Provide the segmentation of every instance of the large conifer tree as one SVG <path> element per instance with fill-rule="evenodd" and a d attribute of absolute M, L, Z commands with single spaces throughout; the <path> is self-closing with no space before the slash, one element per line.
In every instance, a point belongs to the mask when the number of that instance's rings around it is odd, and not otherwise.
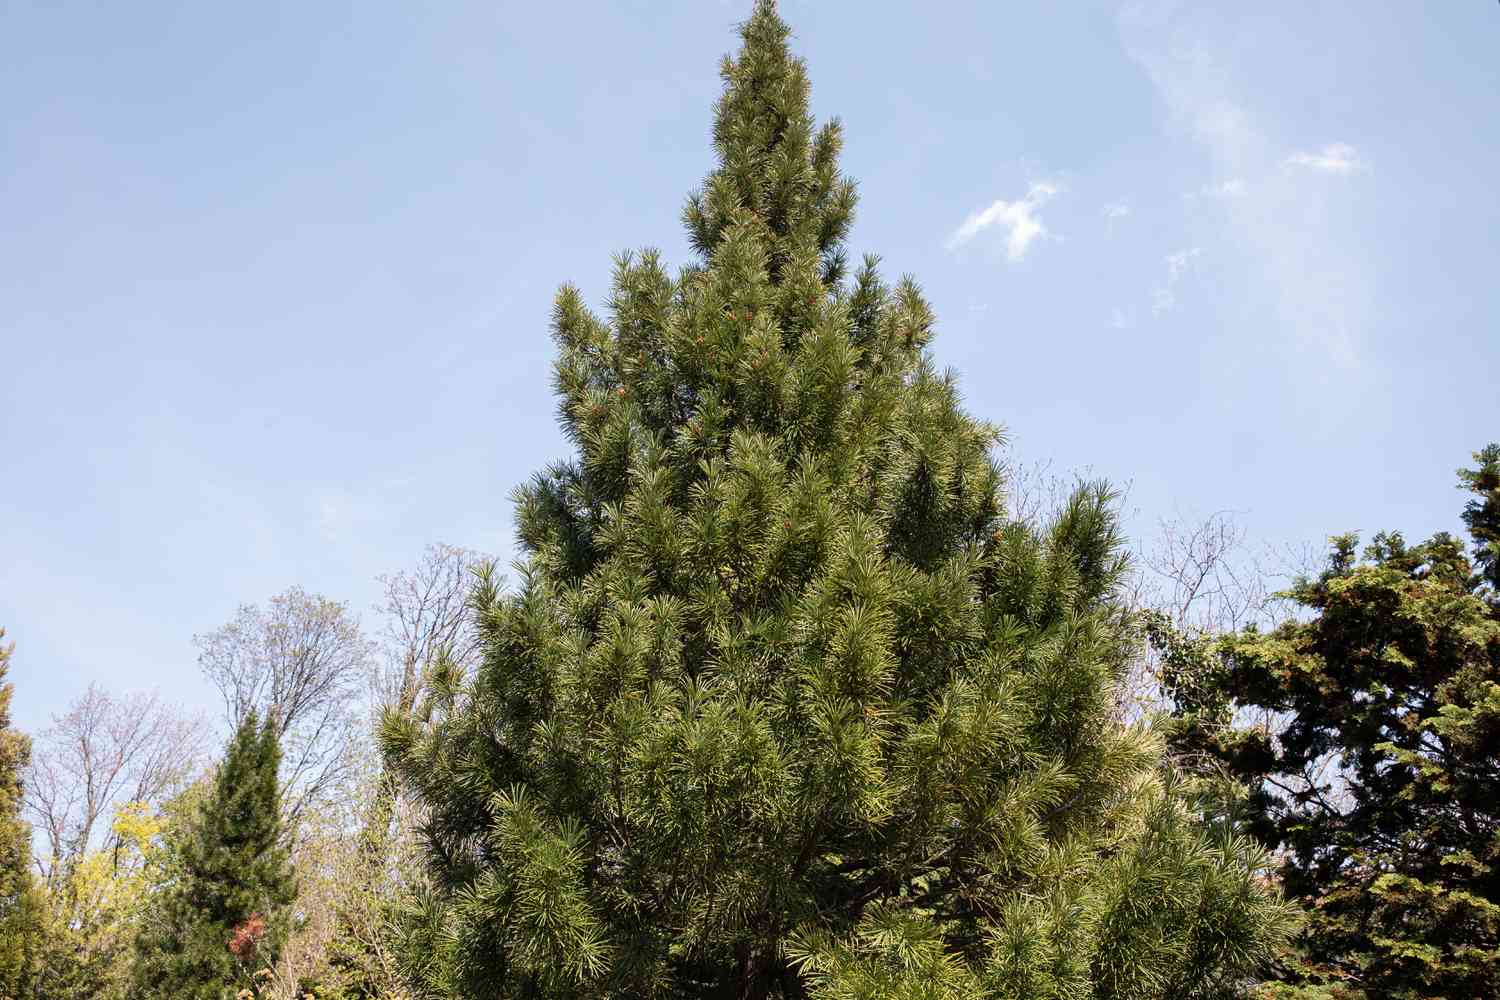
<path fill-rule="evenodd" d="M 839 173 L 840 126 L 813 127 L 804 65 L 787 54 L 787 27 L 764 0 L 743 27 L 743 49 L 725 64 L 712 137 L 719 164 L 683 212 L 699 261 L 673 277 L 653 251 L 619 260 L 607 319 L 590 314 L 576 289 L 563 287 L 555 308 L 559 417 L 578 452 L 517 491 L 519 533 L 526 555 L 518 594 L 484 583 L 473 595 L 484 657 L 473 677 L 438 671 L 424 721 L 389 718 L 382 745 L 428 813 L 426 835 L 436 888 L 415 928 L 418 985 L 433 995 L 477 997 L 1204 997 L 1231 994 L 1251 976 L 1273 942 L 1284 912 L 1255 877 L 1264 860 L 1247 841 L 1205 822 L 1198 800 L 1165 770 L 1156 736 L 1116 722 L 1111 692 L 1134 643 L 1117 590 L 1124 563 L 1108 490 L 1084 488 L 1044 527 L 1005 516 L 994 429 L 963 412 L 955 378 L 932 367 L 932 315 L 912 281 L 882 282 L 873 259 L 845 275 L 855 187 Z"/>
<path fill-rule="evenodd" d="M 1283 971 L 1310 996 L 1415 998 L 1500 996 L 1500 710 L 1500 445 L 1475 453 L 1475 468 L 1459 470 L 1460 485 L 1473 494 L 1462 515 L 1472 539 L 1472 563 L 1461 540 L 1444 533 L 1412 545 L 1395 532 L 1376 534 L 1359 559 L 1354 535 L 1336 537 L 1327 569 L 1315 578 L 1299 580 L 1288 593 L 1302 612 L 1269 633 L 1250 632 L 1212 641 L 1181 640 L 1169 649 L 1169 662 L 1190 667 L 1184 743 L 1206 750 L 1253 788 L 1251 829 L 1280 853 L 1285 887 L 1307 905 L 1311 916 L 1300 938 L 1300 958 Z M 1225 726 L 1237 707 L 1282 720 L 1276 732 Z"/>
<path fill-rule="evenodd" d="M 193 820 L 170 844 L 173 869 L 171 881 L 149 915 L 139 941 L 135 993 L 140 996 L 225 1000 L 250 985 L 254 972 L 273 964 L 286 934 L 288 906 L 294 895 L 293 878 L 282 836 L 278 790 L 279 745 L 274 724 L 261 724 L 253 711 L 238 726 L 206 797 Z"/>

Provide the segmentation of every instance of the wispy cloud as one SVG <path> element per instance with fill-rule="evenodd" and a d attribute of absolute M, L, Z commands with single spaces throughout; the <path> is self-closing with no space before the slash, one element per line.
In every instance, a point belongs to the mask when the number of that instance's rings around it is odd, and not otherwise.
<path fill-rule="evenodd" d="M 1110 327 L 1116 330 L 1123 330 L 1132 328 L 1135 324 L 1134 310 L 1127 310 L 1117 306 L 1112 309 Z"/>
<path fill-rule="evenodd" d="M 1286 162 L 1291 165 L 1304 167 L 1332 174 L 1347 174 L 1361 169 L 1364 165 L 1357 150 L 1353 146 L 1343 143 L 1333 143 L 1324 146 L 1319 152 L 1298 152 L 1287 158 Z"/>
<path fill-rule="evenodd" d="M 1131 211 L 1129 204 L 1122 201 L 1105 204 L 1103 211 L 1106 218 L 1113 220 L 1127 217 Z"/>
<path fill-rule="evenodd" d="M 1231 178 L 1217 184 L 1206 185 L 1195 192 L 1191 192 L 1184 197 L 1190 200 L 1199 198 L 1216 199 L 1221 200 L 1243 198 L 1247 193 L 1248 189 L 1245 182 L 1239 178 Z"/>
<path fill-rule="evenodd" d="M 1042 206 L 1062 189 L 1054 182 L 1040 181 L 1033 183 L 1025 197 L 1014 201 L 996 200 L 987 207 L 973 213 L 948 238 L 947 247 L 952 250 L 969 242 L 986 229 L 998 226 L 1008 231 L 1007 252 L 1009 260 L 1014 262 L 1023 259 L 1029 248 L 1038 238 L 1047 235 L 1048 231 L 1037 213 Z"/>
<path fill-rule="evenodd" d="M 1152 312 L 1155 317 L 1175 309 L 1178 303 L 1176 290 L 1181 277 L 1189 268 L 1194 260 L 1202 253 L 1201 248 L 1195 247 L 1166 255 L 1167 274 L 1163 284 L 1154 289 L 1152 295 Z"/>
<path fill-rule="evenodd" d="M 1133 0 L 1123 8 L 1117 22 L 1125 49 L 1151 80 L 1176 123 L 1184 127 L 1211 160 L 1216 175 L 1241 181 L 1240 186 L 1222 182 L 1216 188 L 1232 244 L 1254 258 L 1250 279 L 1261 284 L 1295 350 L 1313 344 L 1343 367 L 1358 365 L 1360 333 L 1373 321 L 1374 290 L 1370 278 L 1369 252 L 1353 234 L 1333 224 L 1325 185 L 1309 185 L 1297 174 L 1307 169 L 1346 173 L 1359 168 L 1362 159 L 1351 147 L 1338 143 L 1288 160 L 1286 147 L 1275 134 L 1275 122 L 1258 112 L 1258 88 L 1234 77 L 1232 60 L 1225 57 L 1235 44 L 1211 17 L 1198 15 L 1195 8 L 1165 0 Z M 1155 299 L 1163 310 L 1175 306 L 1175 292 L 1163 285 L 1168 294 Z"/>
<path fill-rule="evenodd" d="M 1195 247 L 1190 249 L 1179 251 L 1168 255 L 1165 259 L 1168 266 L 1168 279 L 1169 283 L 1175 284 L 1182 274 L 1188 267 L 1190 262 L 1202 253 L 1201 248 Z"/>

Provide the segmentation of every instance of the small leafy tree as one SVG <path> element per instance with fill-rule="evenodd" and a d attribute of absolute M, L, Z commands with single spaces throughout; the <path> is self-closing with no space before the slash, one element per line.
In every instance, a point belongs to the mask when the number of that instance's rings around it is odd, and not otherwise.
<path fill-rule="evenodd" d="M 52 1000 L 125 1000 L 132 980 L 136 938 L 146 917 L 151 893 L 162 886 L 162 836 L 165 818 L 143 803 L 127 803 L 119 809 L 110 827 L 107 848 L 89 851 L 72 859 L 64 870 L 54 871 L 46 901 L 46 930 L 38 952 L 37 995 Z"/>
<path fill-rule="evenodd" d="M 887 286 L 870 258 L 850 277 L 844 245 L 855 202 L 853 183 L 839 173 L 840 126 L 813 127 L 804 65 L 787 53 L 787 28 L 767 1 L 744 24 L 741 53 L 725 63 L 713 134 L 719 165 L 683 212 L 699 261 L 672 277 L 653 251 L 619 260 L 606 321 L 567 286 L 555 306 L 559 416 L 578 453 L 517 491 L 519 535 L 526 552 L 519 593 L 504 594 L 490 578 L 472 594 L 481 651 L 477 670 L 434 669 L 422 712 L 387 715 L 382 747 L 426 813 L 425 848 L 436 884 L 407 922 L 413 980 L 428 995 L 475 997 L 1219 997 L 1239 991 L 1273 949 L 1286 913 L 1259 876 L 1267 861 L 1254 844 L 1206 816 L 1206 800 L 1166 768 L 1155 732 L 1119 724 L 1113 691 L 1137 640 L 1119 590 L 1124 566 L 1110 491 L 1083 487 L 1042 527 L 1004 515 L 994 429 L 963 412 L 955 377 L 936 371 L 928 352 L 934 317 L 911 280 Z"/>
<path fill-rule="evenodd" d="M 222 1000 L 251 985 L 253 974 L 273 964 L 287 933 L 288 906 L 294 896 L 294 884 L 281 826 L 278 790 L 279 750 L 275 725 L 250 712 L 240 721 L 207 795 L 190 823 L 168 839 L 170 879 L 154 904 L 138 942 L 136 991 L 142 995 Z"/>

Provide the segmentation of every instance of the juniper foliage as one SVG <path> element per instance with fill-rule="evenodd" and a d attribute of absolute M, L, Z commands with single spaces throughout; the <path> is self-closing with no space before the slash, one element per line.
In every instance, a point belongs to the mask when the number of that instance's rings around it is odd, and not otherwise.
<path fill-rule="evenodd" d="M 724 63 L 712 137 L 719 164 L 682 212 L 698 261 L 673 276 L 653 250 L 618 258 L 607 318 L 592 314 L 575 287 L 562 288 L 554 312 L 558 415 L 577 452 L 516 492 L 522 583 L 507 594 L 487 575 L 471 598 L 483 656 L 475 672 L 437 668 L 423 712 L 386 718 L 382 748 L 424 810 L 433 890 L 406 919 L 416 987 L 426 995 L 480 997 L 1208 997 L 1234 994 L 1274 948 L 1286 911 L 1259 879 L 1267 859 L 1252 842 L 1208 817 L 1196 789 L 1166 770 L 1157 734 L 1116 720 L 1112 690 L 1137 642 L 1118 590 L 1125 564 L 1110 490 L 1085 486 L 1044 526 L 1006 516 L 996 455 L 1000 432 L 963 411 L 955 376 L 936 370 L 928 351 L 935 319 L 912 280 L 883 281 L 872 257 L 849 273 L 846 245 L 856 189 L 839 171 L 840 124 L 813 127 L 804 64 L 787 53 L 788 28 L 767 1 L 742 25 L 743 48 Z"/>

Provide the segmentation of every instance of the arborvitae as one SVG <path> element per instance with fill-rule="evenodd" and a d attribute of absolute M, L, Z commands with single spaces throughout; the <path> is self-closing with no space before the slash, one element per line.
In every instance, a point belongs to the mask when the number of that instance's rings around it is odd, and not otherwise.
<path fill-rule="evenodd" d="M 1464 514 L 1476 558 L 1471 565 L 1461 541 L 1443 533 L 1409 546 L 1398 533 L 1381 533 L 1357 556 L 1354 535 L 1336 537 L 1328 566 L 1317 578 L 1298 581 L 1288 594 L 1303 612 L 1268 634 L 1243 634 L 1219 642 L 1215 668 L 1194 674 L 1210 691 L 1193 702 L 1229 705 L 1281 720 L 1278 730 L 1211 727 L 1192 742 L 1209 747 L 1257 792 L 1253 830 L 1281 855 L 1284 884 L 1309 907 L 1310 919 L 1300 938 L 1301 956 L 1284 977 L 1310 991 L 1320 983 L 1330 995 L 1403 998 L 1500 996 L 1500 687 L 1500 445 L 1476 453 L 1477 468 L 1460 471 L 1461 486 L 1475 493 Z"/>
<path fill-rule="evenodd" d="M 517 491 L 519 536 L 526 553 L 517 594 L 483 582 L 472 598 L 485 654 L 472 678 L 437 670 L 423 721 L 388 718 L 382 745 L 426 813 L 434 892 L 409 924 L 417 985 L 431 995 L 478 997 L 1208 997 L 1232 993 L 1264 960 L 1285 914 L 1255 875 L 1266 861 L 1251 843 L 1205 821 L 1192 790 L 1165 771 L 1156 735 L 1117 722 L 1112 690 L 1135 644 L 1118 590 L 1124 565 L 1110 491 L 1085 487 L 1045 526 L 1005 516 L 996 429 L 964 413 L 954 376 L 936 371 L 928 352 L 934 317 L 911 280 L 885 284 L 872 257 L 845 277 L 855 187 L 839 173 L 840 126 L 813 127 L 804 65 L 787 54 L 787 28 L 765 1 L 742 28 L 743 50 L 725 63 L 713 134 L 719 164 L 683 214 L 699 262 L 671 276 L 653 250 L 618 260 L 607 319 L 594 316 L 571 286 L 559 292 L 554 320 L 559 417 L 578 452 Z"/>
<path fill-rule="evenodd" d="M 31 874 L 31 839 L 29 826 L 20 818 L 23 799 L 22 775 L 30 759 L 30 743 L 25 735 L 11 728 L 10 713 L 13 686 L 6 682 L 12 649 L 4 641 L 5 630 L 0 627 L 0 998 L 19 998 L 29 993 L 35 972 L 35 962 L 43 911 L 40 891 Z"/>
<path fill-rule="evenodd" d="M 240 723 L 215 776 L 212 789 L 192 821 L 170 844 L 173 869 L 167 888 L 147 918 L 139 943 L 135 993 L 143 997 L 183 997 L 198 1000 L 222 1000 L 249 986 L 256 972 L 273 964 L 286 935 L 289 905 L 294 895 L 293 878 L 282 835 L 277 778 L 280 754 L 275 728 L 269 720 L 262 726 L 253 712 Z"/>

